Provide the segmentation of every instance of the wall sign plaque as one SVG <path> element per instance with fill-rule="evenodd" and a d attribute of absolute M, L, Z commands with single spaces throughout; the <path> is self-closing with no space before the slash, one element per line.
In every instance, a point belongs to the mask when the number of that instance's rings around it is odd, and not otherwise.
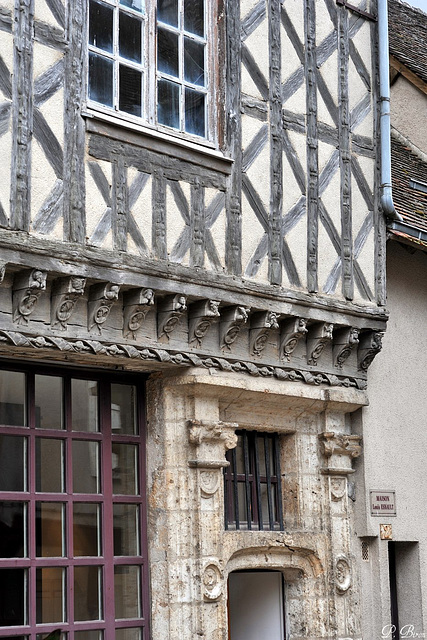
<path fill-rule="evenodd" d="M 385 491 L 372 490 L 370 493 L 370 497 L 371 515 L 374 516 L 396 516 L 396 502 L 395 491 Z"/>

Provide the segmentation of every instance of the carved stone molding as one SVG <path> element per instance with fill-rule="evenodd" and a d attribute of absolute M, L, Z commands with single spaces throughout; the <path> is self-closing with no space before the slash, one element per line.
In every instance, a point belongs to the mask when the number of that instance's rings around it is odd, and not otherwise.
<path fill-rule="evenodd" d="M 161 300 L 158 306 L 158 315 L 157 319 L 158 329 L 158 337 L 160 341 L 168 342 L 171 334 L 177 327 L 183 314 L 187 309 L 187 301 L 186 296 L 179 294 L 167 296 Z"/>
<path fill-rule="evenodd" d="M 319 359 L 328 343 L 332 341 L 333 335 L 333 323 L 316 323 L 310 327 L 307 338 L 307 361 L 309 365 L 317 366 Z"/>
<path fill-rule="evenodd" d="M 335 559 L 335 585 L 338 593 L 343 594 L 348 591 L 352 583 L 352 574 L 350 564 L 346 556 L 344 555 L 338 555 Z"/>
<path fill-rule="evenodd" d="M 203 569 L 201 579 L 203 595 L 205 600 L 214 602 L 219 599 L 223 592 L 223 574 L 218 561 L 216 560 L 209 560 Z"/>
<path fill-rule="evenodd" d="M 248 319 L 250 310 L 249 308 L 242 306 L 233 306 L 224 309 L 221 316 L 221 323 L 220 338 L 221 348 L 230 350 L 237 337 L 240 332 L 242 325 L 246 323 Z"/>
<path fill-rule="evenodd" d="M 144 289 L 134 289 L 124 293 L 123 300 L 124 321 L 123 328 L 123 333 L 124 337 L 131 337 L 132 339 L 136 339 L 138 331 L 142 325 L 149 310 L 153 307 L 155 295 L 153 289 Z"/>
<path fill-rule="evenodd" d="M 295 350 L 300 340 L 308 333 L 307 324 L 307 320 L 304 318 L 293 318 L 285 321 L 281 324 L 281 329 L 280 352 L 282 359 L 289 361 L 292 354 Z"/>
<path fill-rule="evenodd" d="M 382 339 L 385 332 L 379 331 L 368 331 L 362 333 L 360 336 L 358 352 L 358 366 L 359 370 L 366 371 L 372 363 L 375 357 L 382 349 Z"/>
<path fill-rule="evenodd" d="M 277 313 L 270 311 L 265 312 L 259 312 L 254 314 L 251 319 L 250 340 L 250 353 L 254 356 L 260 356 L 264 350 L 271 330 L 279 328 L 278 319 L 280 317 Z"/>
<path fill-rule="evenodd" d="M 346 327 L 337 331 L 334 333 L 333 357 L 334 365 L 341 369 L 346 360 L 349 358 L 354 348 L 359 342 L 359 329 L 352 327 Z"/>
<path fill-rule="evenodd" d="M 73 276 L 65 278 L 60 278 L 55 281 L 52 288 L 51 303 L 51 325 L 53 328 L 58 327 L 65 331 L 69 321 L 75 308 L 77 300 L 83 296 L 86 283 L 86 278 L 77 276 Z"/>
<path fill-rule="evenodd" d="M 220 317 L 220 313 L 219 308 L 220 302 L 215 300 L 204 300 L 191 305 L 189 312 L 189 344 L 200 348 L 203 340 L 212 324 Z"/>
<path fill-rule="evenodd" d="M 95 327 L 101 335 L 103 326 L 108 318 L 112 307 L 115 301 L 117 301 L 120 289 L 120 285 L 112 283 L 100 283 L 91 286 L 89 291 L 88 310 L 88 331 Z"/>
<path fill-rule="evenodd" d="M 351 435 L 332 432 L 324 432 L 319 435 L 324 455 L 327 459 L 327 468 L 322 471 L 330 475 L 346 475 L 352 473 L 351 461 L 360 455 L 362 450 L 361 444 L 361 437 L 356 435 Z"/>
<path fill-rule="evenodd" d="M 46 272 L 36 269 L 21 271 L 15 276 L 12 293 L 13 309 L 13 321 L 17 324 L 28 324 L 29 317 L 34 311 L 41 293 L 46 289 L 46 280 L 47 276 Z"/>

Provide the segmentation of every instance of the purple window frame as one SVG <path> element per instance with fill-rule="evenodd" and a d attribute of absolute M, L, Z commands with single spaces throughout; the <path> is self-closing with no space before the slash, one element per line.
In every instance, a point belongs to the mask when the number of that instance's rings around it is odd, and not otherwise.
<path fill-rule="evenodd" d="M 17 366 L 7 361 L 0 366 L 1 371 L 17 371 L 25 374 L 26 385 L 25 410 L 27 426 L 12 426 L 0 424 L 0 435 L 27 437 L 26 459 L 27 471 L 27 491 L 0 491 L 0 502 L 21 502 L 27 505 L 27 557 L 11 558 L 0 558 L 0 569 L 26 569 L 28 582 L 26 610 L 28 624 L 17 626 L 0 626 L 0 639 L 14 637 L 35 640 L 57 629 L 62 629 L 61 639 L 73 640 L 74 632 L 97 630 L 102 631 L 102 640 L 115 640 L 115 629 L 140 628 L 140 640 L 149 640 L 149 583 L 147 546 L 145 429 L 145 377 L 141 375 L 101 373 L 95 370 L 82 371 L 65 368 L 46 368 L 42 366 Z M 36 570 L 45 567 L 64 567 L 66 571 L 65 586 L 65 622 L 36 624 Z M 65 504 L 65 557 L 36 557 L 36 502 L 52 502 Z M 36 492 L 36 437 L 62 439 L 65 444 L 65 487 L 62 493 Z M 102 571 L 102 595 L 100 620 L 74 621 L 72 593 L 74 581 L 74 570 L 76 566 L 99 566 Z M 102 513 L 100 530 L 101 538 L 100 555 L 72 557 L 73 525 L 72 513 L 74 503 L 100 503 Z M 64 428 L 56 430 L 36 427 L 35 396 L 35 374 L 57 376 L 63 378 L 63 410 Z M 99 466 L 100 493 L 73 494 L 70 490 L 72 486 L 72 444 L 74 440 L 100 442 Z M 99 432 L 71 431 L 71 379 L 98 381 L 98 414 Z M 140 605 L 141 617 L 115 620 L 114 568 L 119 565 L 140 567 Z M 131 504 L 139 506 L 139 556 L 114 556 L 113 504 Z M 136 393 L 136 418 L 139 435 L 111 434 L 111 384 L 135 385 Z M 138 445 L 137 471 L 138 491 L 136 495 L 113 494 L 112 443 L 133 444 Z"/>

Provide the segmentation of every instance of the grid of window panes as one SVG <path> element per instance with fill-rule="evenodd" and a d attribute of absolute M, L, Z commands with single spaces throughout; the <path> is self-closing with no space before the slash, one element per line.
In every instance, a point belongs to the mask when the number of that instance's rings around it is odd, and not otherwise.
<path fill-rule="evenodd" d="M 225 489 L 225 529 L 283 530 L 283 523 L 280 462 L 279 437 L 277 433 L 269 433 L 243 430 L 236 432 L 237 438 L 237 446 L 227 452 L 227 459 L 229 466 L 224 469 Z"/>
<path fill-rule="evenodd" d="M 87 379 L 74 374 L 61 374 L 29 368 L 25 371 L 1 369 L 0 374 L 0 638 L 40 640 L 55 629 L 61 629 L 63 640 L 146 640 L 148 604 L 145 516 L 142 497 L 144 493 L 144 435 L 142 425 L 142 406 L 137 385 L 128 379 L 91 376 Z"/>

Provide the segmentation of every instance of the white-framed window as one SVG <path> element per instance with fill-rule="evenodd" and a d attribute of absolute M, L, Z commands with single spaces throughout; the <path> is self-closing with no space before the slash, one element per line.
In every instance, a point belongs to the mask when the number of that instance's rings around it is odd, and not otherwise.
<path fill-rule="evenodd" d="M 214 128 L 209 115 L 212 111 L 213 71 L 211 61 L 212 37 L 207 35 L 213 32 L 209 24 L 210 0 L 88 0 L 88 106 L 139 123 L 212 141 Z"/>

